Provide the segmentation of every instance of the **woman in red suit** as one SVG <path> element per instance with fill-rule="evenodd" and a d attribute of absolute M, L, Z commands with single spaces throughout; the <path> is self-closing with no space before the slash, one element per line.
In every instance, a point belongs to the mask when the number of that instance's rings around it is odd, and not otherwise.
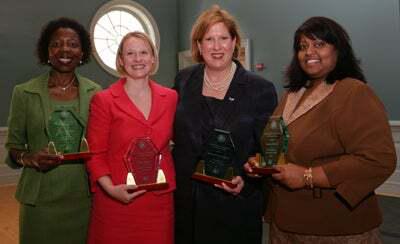
<path fill-rule="evenodd" d="M 94 154 L 87 164 L 90 177 L 93 195 L 93 204 L 89 229 L 88 244 L 95 244 L 121 244 L 134 242 L 144 244 L 170 244 L 174 243 L 173 232 L 174 211 L 173 206 L 173 191 L 175 187 L 175 175 L 173 162 L 168 145 L 172 135 L 172 127 L 177 101 L 177 95 L 175 91 L 161 86 L 150 80 L 149 76 L 155 73 L 158 67 L 158 58 L 157 51 L 148 36 L 140 32 L 130 32 L 122 40 L 118 50 L 117 69 L 122 78 L 105 90 L 96 94 L 91 102 L 88 126 L 88 135 L 89 145 Z M 131 145 L 137 138 L 149 138 L 157 150 L 159 162 L 159 166 L 164 172 L 168 188 L 161 190 L 150 191 L 140 190 L 134 185 L 127 184 L 128 173 L 133 170 L 125 158 Z"/>

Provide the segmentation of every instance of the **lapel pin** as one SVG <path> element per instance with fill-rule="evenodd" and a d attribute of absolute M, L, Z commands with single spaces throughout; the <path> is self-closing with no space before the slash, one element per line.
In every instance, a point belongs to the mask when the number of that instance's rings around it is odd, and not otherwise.
<path fill-rule="evenodd" d="M 228 100 L 230 101 L 234 101 L 236 99 L 232 97 L 229 97 Z"/>

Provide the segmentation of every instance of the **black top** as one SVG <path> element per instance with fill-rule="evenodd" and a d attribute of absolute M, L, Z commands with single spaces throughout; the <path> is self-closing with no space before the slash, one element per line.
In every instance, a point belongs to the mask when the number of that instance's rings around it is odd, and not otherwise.
<path fill-rule="evenodd" d="M 175 193 L 176 215 L 176 244 L 203 243 L 261 243 L 262 224 L 261 219 L 264 207 L 262 179 L 247 178 L 243 170 L 243 165 L 249 157 L 259 151 L 259 140 L 263 129 L 267 121 L 277 104 L 277 98 L 275 89 L 272 83 L 257 75 L 244 69 L 237 61 L 237 69 L 226 95 L 222 100 L 202 96 L 202 87 L 205 64 L 200 64 L 184 69 L 176 76 L 174 89 L 179 93 L 179 102 L 177 108 L 174 129 L 174 138 L 175 146 L 173 152 L 176 170 L 177 189 Z M 200 159 L 210 133 L 215 128 L 230 131 L 235 147 L 235 152 L 233 163 L 238 172 L 245 179 L 245 185 L 241 193 L 237 197 L 211 185 L 192 180 L 191 175 L 195 172 L 195 167 Z"/>

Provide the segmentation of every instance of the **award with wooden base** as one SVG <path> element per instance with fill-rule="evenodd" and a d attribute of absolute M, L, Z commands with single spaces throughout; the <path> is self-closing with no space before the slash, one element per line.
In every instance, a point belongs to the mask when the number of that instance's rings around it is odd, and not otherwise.
<path fill-rule="evenodd" d="M 72 105 L 55 105 L 55 109 L 50 114 L 48 122 L 49 137 L 48 150 L 50 155 L 57 155 L 62 156 L 60 160 L 62 164 L 69 163 L 83 163 L 83 160 L 91 157 L 92 155 L 89 150 L 89 147 L 87 141 L 84 136 L 84 128 L 85 123 L 76 111 Z"/>
<path fill-rule="evenodd" d="M 160 167 L 162 155 L 157 149 L 153 143 L 150 138 L 138 138 L 131 143 L 126 154 L 124 158 L 126 166 L 128 171 L 126 183 L 128 185 L 134 185 L 138 187 L 133 191 L 141 190 L 145 190 L 150 191 L 166 189 L 168 188 L 168 184 L 165 177 L 164 173 Z"/>
<path fill-rule="evenodd" d="M 76 162 L 76 161 L 81 159 L 85 160 L 91 158 L 92 154 L 89 150 L 89 148 L 87 140 L 83 137 L 81 140 L 79 152 L 71 153 L 64 153 L 57 150 L 54 142 L 50 141 L 48 145 L 48 150 L 50 155 L 57 155 L 62 156 L 61 162 L 66 163 L 69 161 L 73 161 Z"/>
<path fill-rule="evenodd" d="M 230 132 L 218 129 L 214 129 L 210 136 L 206 146 L 205 154 L 203 155 L 203 159 L 198 162 L 195 173 L 192 176 L 192 178 L 198 180 L 211 184 L 216 184 L 220 185 L 223 183 L 232 188 L 236 186 L 231 181 L 235 175 L 235 171 L 233 165 L 233 157 L 235 151 L 233 141 L 231 137 Z"/>
<path fill-rule="evenodd" d="M 282 118 L 277 116 L 271 116 L 264 130 L 260 141 L 261 145 L 262 153 L 256 155 L 256 160 L 257 164 L 252 166 L 252 172 L 258 174 L 263 175 L 267 175 L 279 172 L 273 167 L 274 165 L 285 164 L 285 155 L 287 151 L 289 135 L 288 134 L 287 128 Z"/>

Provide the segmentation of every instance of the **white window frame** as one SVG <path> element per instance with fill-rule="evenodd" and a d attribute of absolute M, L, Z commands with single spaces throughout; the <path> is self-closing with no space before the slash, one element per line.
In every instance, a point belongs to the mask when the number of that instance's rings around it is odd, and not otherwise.
<path fill-rule="evenodd" d="M 96 25 L 100 19 L 102 17 L 110 12 L 115 11 L 123 11 L 129 13 L 139 21 L 143 27 L 144 30 L 149 36 L 153 41 L 158 51 L 160 46 L 160 36 L 158 28 L 156 22 L 148 10 L 138 3 L 134 1 L 128 0 L 113 0 L 101 6 L 96 12 L 91 21 L 90 28 L 90 36 L 92 44 L 93 51 L 93 55 L 98 64 L 107 72 L 112 75 L 118 77 L 119 75 L 117 71 L 113 68 L 104 63 L 97 50 L 96 51 L 96 46 L 94 32 Z"/>

